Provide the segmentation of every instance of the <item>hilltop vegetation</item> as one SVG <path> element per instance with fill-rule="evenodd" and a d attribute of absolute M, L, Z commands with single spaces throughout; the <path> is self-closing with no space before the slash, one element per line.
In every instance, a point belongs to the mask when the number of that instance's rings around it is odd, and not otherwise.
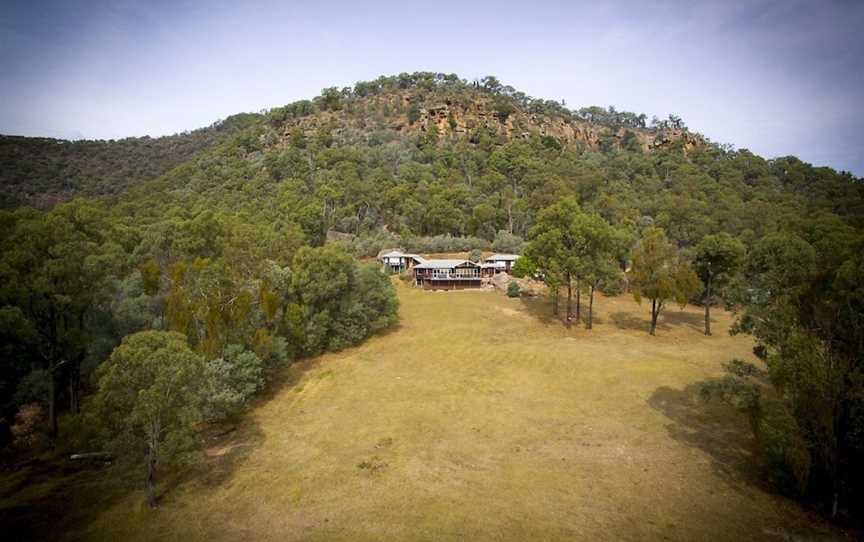
<path fill-rule="evenodd" d="M 711 304 L 727 304 L 739 313 L 734 331 L 755 336 L 761 365 L 730 364 L 730 375 L 706 388 L 706 397 L 720 398 L 749 413 L 769 470 L 779 486 L 812 499 L 834 514 L 852 513 L 864 482 L 859 460 L 864 452 L 861 279 L 864 242 L 864 184 L 847 173 L 815 167 L 792 157 L 767 160 L 744 150 L 717 145 L 688 130 L 679 117 L 649 123 L 643 115 L 596 107 L 571 110 L 556 102 L 530 98 L 490 77 L 472 84 L 452 75 L 418 73 L 382 78 L 347 89 L 326 88 L 321 95 L 189 135 L 160 139 L 152 150 L 139 139 L 112 143 L 58 143 L 14 139 L 16 183 L 2 185 L 9 201 L 52 201 L 74 195 L 89 195 L 42 212 L 24 206 L 0 213 L 0 329 L 7 359 L 0 380 L 7 423 L 28 404 L 46 409 L 49 429 L 56 434 L 58 418 L 86 426 L 95 418 L 77 415 L 85 396 L 103 397 L 114 381 L 99 379 L 101 365 L 125 336 L 132 344 L 177 344 L 177 335 L 133 339 L 139 333 L 176 333 L 184 337 L 194 359 L 207 363 L 210 395 L 224 398 L 222 413 L 190 396 L 190 426 L 235 415 L 263 385 L 261 379 L 292 360 L 354 345 L 395 322 L 397 305 L 390 282 L 376 268 L 358 265 L 354 258 L 392 247 L 432 247 L 441 252 L 476 249 L 517 250 L 525 244 L 552 292 L 567 291 L 567 324 L 575 296 L 577 322 L 582 292 L 593 302 L 595 288 L 612 294 L 628 287 L 651 304 L 653 333 L 665 302 L 703 302 L 707 334 Z M 146 366 L 149 349 L 142 347 L 134 361 Z M 54 154 L 51 145 L 74 150 L 64 157 Z M 723 260 L 723 273 L 715 277 L 712 265 Z M 80 184 L 56 184 L 68 174 Z M 135 158 L 121 152 L 131 148 L 142 150 Z"/>
<path fill-rule="evenodd" d="M 24 205 L 46 208 L 77 195 L 88 196 L 119 194 L 132 184 L 157 177 L 201 151 L 253 124 L 258 115 L 238 114 L 205 128 L 158 138 L 145 137 L 106 141 L 102 140 L 88 140 L 68 141 L 49 138 L 35 138 L 0 135 L 0 162 L 4 166 L 0 171 L 0 208 Z"/>

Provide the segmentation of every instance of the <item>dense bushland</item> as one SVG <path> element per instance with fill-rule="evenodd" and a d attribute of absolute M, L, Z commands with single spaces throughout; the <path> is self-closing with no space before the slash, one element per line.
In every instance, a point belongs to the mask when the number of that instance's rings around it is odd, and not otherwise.
<path fill-rule="evenodd" d="M 861 512 L 864 420 L 861 266 L 864 184 L 850 175 L 785 157 L 770 160 L 701 139 L 676 139 L 646 151 L 638 138 L 671 130 L 688 133 L 678 117 L 646 124 L 644 116 L 599 107 L 571 111 L 556 102 L 532 99 L 490 78 L 472 84 L 450 75 L 420 73 L 381 78 L 346 89 L 325 89 L 319 97 L 246 118 L 234 132 L 181 162 L 169 161 L 141 177 L 125 176 L 123 195 L 72 201 L 45 213 L 26 208 L 0 213 L 0 334 L 5 361 L 0 376 L 4 417 L 9 422 L 24 404 L 43 404 L 52 429 L 59 412 L 79 412 L 81 393 L 104 389 L 93 377 L 121 339 L 142 332 L 176 332 L 205 364 L 214 404 L 201 408 L 202 417 L 217 419 L 243 406 L 272 368 L 298 357 L 352 345 L 394 321 L 397 304 L 388 280 L 375 269 L 358 265 L 349 254 L 366 257 L 395 246 L 416 252 L 525 251 L 530 257 L 517 272 L 545 279 L 555 302 L 566 292 L 565 322 L 581 322 L 583 296 L 587 303 L 585 325 L 590 328 L 595 290 L 629 290 L 652 305 L 651 331 L 668 302 L 699 302 L 706 307 L 706 333 L 710 333 L 710 307 L 725 304 L 741 315 L 737 331 L 754 335 L 765 368 L 742 369 L 740 364 L 706 396 L 719 396 L 750 411 L 766 463 L 798 492 L 838 514 Z M 544 132 L 510 124 L 527 115 L 545 115 L 602 126 L 599 145 L 567 144 Z M 494 119 L 457 131 L 457 121 L 420 125 L 428 106 L 446 102 L 490 106 Z M 169 340 L 149 338 L 136 352 L 158 351 Z M 90 184 L 113 183 L 107 175 Z"/>

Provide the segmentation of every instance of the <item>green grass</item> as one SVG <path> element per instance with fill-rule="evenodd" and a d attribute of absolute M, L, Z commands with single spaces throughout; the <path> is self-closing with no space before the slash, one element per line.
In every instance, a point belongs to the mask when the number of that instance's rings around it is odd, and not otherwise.
<path fill-rule="evenodd" d="M 647 335 L 648 309 L 625 297 L 597 297 L 595 330 L 566 329 L 551 317 L 544 301 L 512 299 L 497 291 L 424 292 L 397 284 L 402 305 L 400 326 L 354 349 L 309 360 L 288 369 L 240 423 L 237 431 L 210 443 L 201 463 L 163 479 L 161 507 L 153 512 L 142 507 L 143 493 L 138 488 L 92 500 L 93 488 L 71 493 L 66 505 L 86 511 L 54 523 L 52 534 L 75 540 L 538 540 L 779 540 L 786 536 L 830 538 L 834 531 L 794 503 L 761 489 L 750 455 L 752 443 L 743 420 L 724 407 L 701 404 L 694 394 L 695 383 L 720 372 L 720 363 L 734 357 L 752 359 L 750 339 L 726 334 L 731 317 L 716 310 L 713 338 L 702 335 L 700 310 L 671 308 L 662 317 L 656 338 Z M 16 501 L 16 492 L 4 497 L 3 506 Z"/>

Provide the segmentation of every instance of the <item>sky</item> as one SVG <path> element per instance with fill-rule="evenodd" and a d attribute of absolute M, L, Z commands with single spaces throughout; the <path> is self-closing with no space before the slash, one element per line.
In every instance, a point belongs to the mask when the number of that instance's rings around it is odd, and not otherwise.
<path fill-rule="evenodd" d="M 593 2 L 439 0 L 434 2 L 278 1 L 4 0 L 0 5 L 0 133 L 74 139 L 164 135 L 205 126 L 237 112 L 257 111 L 316 96 L 324 87 L 353 85 L 356 81 L 413 71 L 453 72 L 468 80 L 490 75 L 534 97 L 562 100 L 571 108 L 599 105 L 664 117 L 672 112 L 713 141 L 745 148 L 769 158 L 789 155 L 864 177 L 864 2 L 855 0 L 627 1 Z"/>

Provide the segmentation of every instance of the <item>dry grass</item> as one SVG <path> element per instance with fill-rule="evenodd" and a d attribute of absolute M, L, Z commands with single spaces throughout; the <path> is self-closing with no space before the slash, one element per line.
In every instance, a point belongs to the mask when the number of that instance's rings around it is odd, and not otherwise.
<path fill-rule="evenodd" d="M 202 465 L 169 482 L 159 510 L 144 509 L 140 490 L 102 501 L 95 513 L 63 526 L 68 539 L 141 540 L 561 540 L 782 540 L 791 535 L 820 540 L 835 533 L 791 502 L 760 489 L 749 466 L 750 443 L 745 424 L 726 409 L 702 405 L 693 395 L 694 382 L 719 373 L 720 363 L 733 357 L 751 358 L 749 339 L 728 336 L 729 316 L 717 311 L 713 338 L 700 334 L 701 314 L 697 308 L 667 311 L 655 338 L 647 334 L 647 309 L 626 298 L 597 297 L 595 330 L 567 329 L 549 317 L 545 302 L 510 299 L 495 291 L 425 292 L 397 285 L 402 303 L 401 326 L 354 349 L 310 360 L 291 369 L 246 417 L 238 431 L 214 443 Z"/>

